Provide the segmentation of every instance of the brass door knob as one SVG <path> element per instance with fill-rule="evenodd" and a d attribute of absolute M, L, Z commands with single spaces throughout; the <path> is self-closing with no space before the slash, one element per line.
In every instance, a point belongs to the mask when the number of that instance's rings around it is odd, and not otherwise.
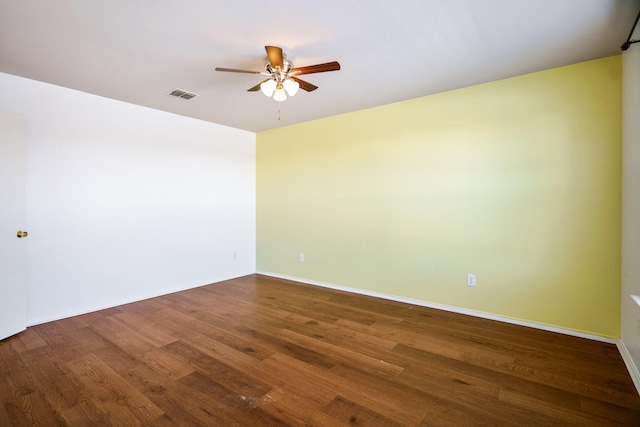
<path fill-rule="evenodd" d="M 28 236 L 28 232 L 24 231 L 18 231 L 17 233 L 17 237 L 20 238 L 26 237 Z"/>

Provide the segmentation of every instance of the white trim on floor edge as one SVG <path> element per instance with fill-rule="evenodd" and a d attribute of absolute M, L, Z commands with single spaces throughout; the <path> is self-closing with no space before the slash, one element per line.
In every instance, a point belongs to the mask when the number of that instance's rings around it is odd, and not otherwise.
<path fill-rule="evenodd" d="M 488 319 L 547 331 L 612 344 L 618 344 L 619 340 L 592 334 L 585 333 L 532 322 L 528 322 L 501 316 L 482 312 L 429 302 L 421 300 L 403 297 L 361 289 L 337 285 L 311 280 L 262 271 L 255 271 L 258 274 L 323 287 L 331 289 L 353 293 L 368 296 L 430 308 Z"/>
<path fill-rule="evenodd" d="M 46 323 L 64 319 L 116 307 L 122 305 L 129 304 L 184 291 L 242 277 L 253 273 L 243 273 L 239 275 L 225 276 L 216 279 L 212 282 L 204 284 L 191 284 L 186 287 L 181 287 L 174 290 L 168 290 L 158 293 L 152 293 L 146 296 L 131 299 L 127 298 L 113 301 L 91 307 L 83 308 L 79 310 L 62 313 L 50 317 L 33 319 L 28 319 L 25 327 L 30 327 Z"/>
<path fill-rule="evenodd" d="M 616 342 L 617 347 L 626 366 L 629 373 L 638 393 L 640 394 L 640 373 L 629 352 L 622 339 L 621 339 Z"/>

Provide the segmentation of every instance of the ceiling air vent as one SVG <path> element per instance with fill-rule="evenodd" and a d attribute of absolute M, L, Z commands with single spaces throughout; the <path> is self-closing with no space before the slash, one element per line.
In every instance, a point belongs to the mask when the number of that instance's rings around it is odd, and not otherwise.
<path fill-rule="evenodd" d="M 182 99 L 189 100 L 198 96 L 197 94 L 191 93 L 178 89 L 174 89 L 167 93 L 167 95 L 168 95 L 177 97 Z"/>

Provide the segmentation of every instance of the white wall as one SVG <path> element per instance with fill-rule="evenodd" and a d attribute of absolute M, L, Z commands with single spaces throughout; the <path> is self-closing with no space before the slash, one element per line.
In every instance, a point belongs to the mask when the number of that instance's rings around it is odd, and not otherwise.
<path fill-rule="evenodd" d="M 622 221 L 622 295 L 621 305 L 622 319 L 622 353 L 627 356 L 626 360 L 636 386 L 640 392 L 640 376 L 638 372 L 640 365 L 640 307 L 629 295 L 640 295 L 640 119 L 640 43 L 632 45 L 623 55 L 623 198 Z M 640 28 L 636 28 L 633 38 L 640 39 Z"/>
<path fill-rule="evenodd" d="M 26 221 L 28 232 L 28 254 L 27 323 L 33 324 L 198 286 L 255 272 L 255 134 L 104 98 L 10 75 L 0 74 L 0 107 L 22 114 L 27 122 L 26 167 Z"/>

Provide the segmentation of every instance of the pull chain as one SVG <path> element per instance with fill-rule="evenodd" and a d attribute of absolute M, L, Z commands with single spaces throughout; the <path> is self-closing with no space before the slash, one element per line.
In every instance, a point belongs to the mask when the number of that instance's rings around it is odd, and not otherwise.
<path fill-rule="evenodd" d="M 280 110 L 281 103 L 282 102 L 278 101 L 278 121 L 281 121 L 281 108 Z"/>

